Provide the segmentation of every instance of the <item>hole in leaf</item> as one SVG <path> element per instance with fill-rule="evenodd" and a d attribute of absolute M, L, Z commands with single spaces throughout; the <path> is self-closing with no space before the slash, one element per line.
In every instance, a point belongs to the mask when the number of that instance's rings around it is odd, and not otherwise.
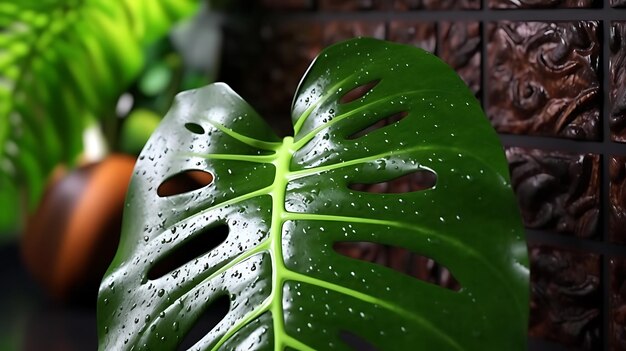
<path fill-rule="evenodd" d="M 198 124 L 190 122 L 185 124 L 185 128 L 191 132 L 197 134 L 204 134 L 205 132 L 204 128 Z"/>
<path fill-rule="evenodd" d="M 447 268 L 430 258 L 411 252 L 404 248 L 370 242 L 337 242 L 333 244 L 333 249 L 340 254 L 352 258 L 381 265 L 423 281 L 448 289 L 455 291 L 459 291 L 461 287 L 460 284 Z"/>
<path fill-rule="evenodd" d="M 376 80 L 359 86 L 349 91 L 342 96 L 339 101 L 342 104 L 351 102 L 356 100 L 364 96 L 375 86 L 380 82 L 380 80 Z"/>
<path fill-rule="evenodd" d="M 374 123 L 367 127 L 347 137 L 348 140 L 353 140 L 364 136 L 374 131 L 400 121 L 408 115 L 408 111 L 403 111 L 391 115 Z"/>
<path fill-rule="evenodd" d="M 158 186 L 157 191 L 158 196 L 163 197 L 171 196 L 181 194 L 199 189 L 208 185 L 213 181 L 213 175 L 208 172 L 200 170 L 188 170 L 174 175 L 168 178 Z"/>
<path fill-rule="evenodd" d="M 350 189 L 358 191 L 374 193 L 403 193 L 427 190 L 435 187 L 437 180 L 437 175 L 433 171 L 425 169 L 420 169 L 420 170 L 407 174 L 389 181 L 371 184 L 357 183 L 349 184 Z"/>
<path fill-rule="evenodd" d="M 364 339 L 357 335 L 353 333 L 348 331 L 342 330 L 340 333 L 340 339 L 346 343 L 350 347 L 355 350 L 362 351 L 378 351 L 378 349 L 370 343 Z"/>
<path fill-rule="evenodd" d="M 192 237 L 188 238 L 184 243 L 174 248 L 174 250 L 154 264 L 148 272 L 147 277 L 152 280 L 157 279 L 169 273 L 174 271 L 185 264 L 209 252 L 225 241 L 228 235 L 229 231 L 228 225 L 224 224 L 219 225 L 205 229 L 197 233 Z"/>
<path fill-rule="evenodd" d="M 178 347 L 177 350 L 186 350 L 190 349 L 213 329 L 226 315 L 229 311 L 230 307 L 230 303 L 227 295 L 222 295 L 212 302 L 196 321 L 194 325 L 187 333 Z"/>

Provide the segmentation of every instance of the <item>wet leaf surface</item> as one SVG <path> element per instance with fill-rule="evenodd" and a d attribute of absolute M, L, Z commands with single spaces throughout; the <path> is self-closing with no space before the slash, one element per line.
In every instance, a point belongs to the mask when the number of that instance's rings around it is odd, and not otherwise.
<path fill-rule="evenodd" d="M 128 196 L 121 245 L 101 287 L 98 305 L 100 349 L 176 349 L 205 311 L 227 296 L 229 307 L 222 320 L 196 342 L 193 350 L 239 350 L 292 349 L 349 350 L 355 342 L 382 350 L 522 350 L 526 348 L 528 285 L 527 253 L 520 218 L 508 177 L 507 164 L 501 146 L 472 93 L 449 67 L 421 49 L 369 39 L 356 39 L 329 47 L 319 55 L 301 82 L 291 110 L 295 134 L 281 141 L 247 103 L 223 83 L 181 93 L 140 157 Z M 440 287 L 379 264 L 346 257 L 332 248 L 340 242 L 370 242 L 401 248 L 428 258 L 447 268 L 461 286 L 457 291 Z M 227 225 L 227 237 L 206 245 L 206 251 L 166 269 L 170 272 L 150 275 L 151 269 L 194 238 Z M 213 180 L 206 186 L 170 196 L 159 196 L 156 189 L 167 179 L 190 170 L 209 172 Z M 378 193 L 358 191 L 350 186 L 387 182 L 415 173 L 432 175 L 428 185 Z M 402 116 L 355 138 L 350 137 L 399 112 Z M 343 100 L 345 94 L 363 86 L 363 90 Z"/>

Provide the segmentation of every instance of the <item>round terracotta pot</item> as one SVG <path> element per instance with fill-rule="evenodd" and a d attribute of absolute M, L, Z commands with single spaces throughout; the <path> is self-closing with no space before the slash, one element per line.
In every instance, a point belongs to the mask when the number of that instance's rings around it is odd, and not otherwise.
<path fill-rule="evenodd" d="M 135 163 L 135 157 L 123 155 L 112 155 L 100 162 L 86 165 L 56 177 L 50 182 L 37 210 L 29 219 L 22 240 L 22 256 L 27 268 L 50 296 L 59 301 L 95 301 L 99 283 L 115 253 L 119 240 L 125 197 Z"/>

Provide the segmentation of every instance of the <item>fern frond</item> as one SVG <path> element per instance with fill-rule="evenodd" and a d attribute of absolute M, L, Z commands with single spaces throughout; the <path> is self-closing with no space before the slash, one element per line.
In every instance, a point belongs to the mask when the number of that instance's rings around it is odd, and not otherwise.
<path fill-rule="evenodd" d="M 6 199 L 20 193 L 14 188 L 26 190 L 28 207 L 32 208 L 40 197 L 47 177 L 54 166 L 60 162 L 72 164 L 82 148 L 82 132 L 90 115 L 102 118 L 114 118 L 115 101 L 140 71 L 143 63 L 142 48 L 168 31 L 173 22 L 194 12 L 199 4 L 199 0 L 22 0 L 9 3 L 0 3 L 0 202 L 4 206 L 12 202 Z"/>

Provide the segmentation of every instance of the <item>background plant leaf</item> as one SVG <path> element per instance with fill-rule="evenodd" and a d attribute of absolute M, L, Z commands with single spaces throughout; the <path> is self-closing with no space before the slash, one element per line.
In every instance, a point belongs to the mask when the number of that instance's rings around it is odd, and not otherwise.
<path fill-rule="evenodd" d="M 61 162 L 71 165 L 82 148 L 82 132 L 85 126 L 97 119 L 115 119 L 114 111 L 116 99 L 140 71 L 143 61 L 142 47 L 166 33 L 174 21 L 194 12 L 198 5 L 198 0 L 21 0 L 0 3 L 0 194 L 0 204 L 3 212 L 20 206 L 19 195 L 27 195 L 27 206 L 32 208 L 41 196 L 47 177 L 54 166 Z M 0 217 L 0 231 L 14 225 L 17 217 L 14 210 L 13 215 Z"/>
<path fill-rule="evenodd" d="M 98 309 L 100 349 L 174 349 L 182 343 L 190 347 L 196 340 L 185 339 L 198 319 L 223 296 L 230 298 L 229 310 L 216 327 L 204 333 L 193 349 L 248 349 L 348 350 L 345 334 L 386 350 L 525 350 L 528 307 L 528 275 L 526 249 L 518 210 L 510 187 L 506 162 L 501 146 L 472 93 L 448 66 L 421 49 L 369 39 L 356 39 L 335 45 L 322 52 L 308 71 L 298 89 L 292 108 L 295 136 L 280 141 L 253 109 L 223 83 L 180 94 L 139 158 L 128 196 L 121 242 L 117 254 L 101 286 Z M 336 243 L 374 243 L 401 248 L 431 258 L 451 271 L 462 287 L 456 292 L 374 263 L 347 257 L 333 248 Z M 382 194 L 355 190 L 353 185 L 387 182 L 414 172 L 436 172 L 436 185 L 425 189 Z M 181 193 L 160 193 L 166 183 L 193 169 L 211 173 L 213 182 L 201 188 Z M 398 114 L 405 117 L 376 129 L 370 128 L 376 122 Z M 347 102 L 346 94 L 365 86 L 362 96 Z"/>

